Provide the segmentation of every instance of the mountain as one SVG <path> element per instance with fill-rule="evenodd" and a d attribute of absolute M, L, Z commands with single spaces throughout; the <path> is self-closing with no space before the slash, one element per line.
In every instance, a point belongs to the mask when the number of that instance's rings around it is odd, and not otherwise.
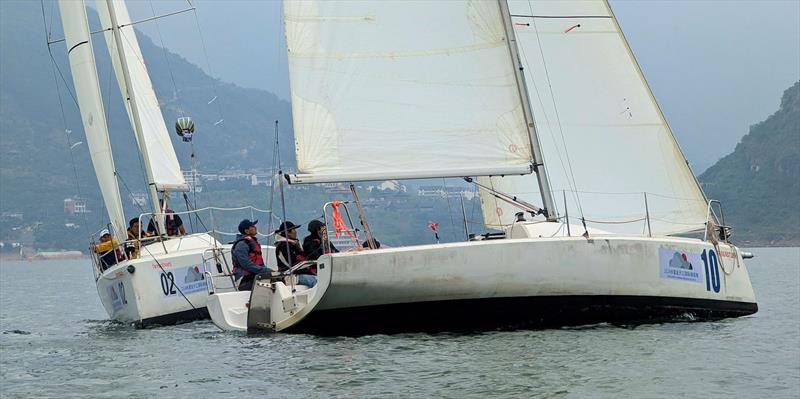
<path fill-rule="evenodd" d="M 64 42 L 52 45 L 52 63 L 45 39 L 47 30 L 51 31 L 52 40 L 63 36 L 56 2 L 44 2 L 44 11 L 37 1 L 1 1 L 0 6 L 0 188 L 0 210 L 4 213 L 23 213 L 26 223 L 64 218 L 63 199 L 80 194 L 92 210 L 84 224 L 100 226 L 105 218 L 95 176 L 88 153 L 76 102 L 71 96 L 72 82 Z M 285 164 L 293 162 L 290 104 L 265 91 L 244 88 L 214 79 L 181 57 L 156 45 L 145 35 L 139 34 L 138 39 L 169 129 L 176 118 L 185 115 L 193 117 L 196 127 L 194 142 L 198 169 L 216 171 L 224 169 L 267 169 L 271 167 L 274 142 L 274 121 L 281 121 L 281 154 Z M 145 184 L 136 146 L 112 71 L 103 35 L 94 34 L 93 41 L 117 171 L 120 176 L 122 199 L 127 199 L 129 192 L 145 191 Z M 191 164 L 190 147 L 173 134 L 172 139 L 181 164 L 186 170 Z M 90 21 L 95 29 L 99 24 L 96 13 L 88 9 Z M 132 213 L 138 213 L 126 200 Z"/>
<path fill-rule="evenodd" d="M 752 126 L 748 134 L 744 136 L 733 152 L 720 160 L 701 175 L 699 179 L 708 198 L 722 200 L 726 224 L 734 225 L 734 238 L 739 242 L 752 245 L 800 245 L 800 150 L 800 81 L 784 92 L 779 110 L 762 122 Z"/>

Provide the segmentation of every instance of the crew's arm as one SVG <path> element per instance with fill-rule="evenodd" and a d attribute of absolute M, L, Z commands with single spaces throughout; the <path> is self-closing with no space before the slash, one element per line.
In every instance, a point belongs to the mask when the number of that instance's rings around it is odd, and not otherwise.
<path fill-rule="evenodd" d="M 118 242 L 114 239 L 110 240 L 112 241 L 103 242 L 95 245 L 94 249 L 96 253 L 100 253 L 101 254 L 107 252 L 111 250 L 115 247 L 118 246 Z"/>

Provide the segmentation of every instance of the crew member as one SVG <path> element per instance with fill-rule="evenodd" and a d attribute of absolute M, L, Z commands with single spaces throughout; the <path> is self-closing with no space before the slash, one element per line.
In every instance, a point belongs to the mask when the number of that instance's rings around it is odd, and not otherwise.
<path fill-rule="evenodd" d="M 297 239 L 297 233 L 296 229 L 301 226 L 293 224 L 290 220 L 282 223 L 275 232 L 275 248 L 278 267 L 278 271 L 285 272 L 295 265 L 306 260 L 306 257 L 302 247 Z M 317 281 L 316 276 L 316 270 L 309 267 L 298 270 L 296 273 L 298 279 L 297 284 L 308 286 L 310 288 L 316 285 Z"/>
<path fill-rule="evenodd" d="M 130 259 L 138 258 L 140 242 L 140 238 L 145 238 L 151 235 L 145 231 L 141 230 L 140 223 L 138 218 L 134 218 L 129 221 L 129 227 L 127 230 L 127 240 L 125 247 L 126 253 Z"/>
<path fill-rule="evenodd" d="M 119 260 L 124 259 L 118 249 L 119 243 L 111 237 L 109 229 L 105 229 L 100 232 L 100 243 L 96 244 L 93 249 L 99 255 L 101 270 L 104 271 L 112 266 L 117 264 Z"/>
<path fill-rule="evenodd" d="M 174 211 L 169 208 L 164 206 L 163 200 L 159 200 L 159 204 L 163 210 L 166 234 L 168 236 L 179 236 L 186 235 L 186 233 L 182 220 L 179 215 L 174 214 Z M 147 232 L 152 235 L 158 235 L 156 225 L 152 219 L 148 225 Z"/>
<path fill-rule="evenodd" d="M 377 240 L 375 238 L 371 238 L 371 239 L 366 240 L 362 243 L 362 247 L 365 249 L 370 249 L 374 247 L 374 249 L 380 249 L 381 245 L 381 243 Z"/>
<path fill-rule="evenodd" d="M 238 287 L 239 291 L 251 291 L 256 274 L 269 273 L 269 269 L 266 267 L 263 259 L 261 246 L 257 239 L 257 229 L 256 225 L 258 221 L 252 221 L 245 219 L 240 222 L 238 229 L 239 233 L 237 236 L 231 250 L 233 266 L 233 270 L 235 277 L 239 282 Z"/>
<path fill-rule="evenodd" d="M 308 230 L 310 233 L 304 240 L 303 245 L 303 249 L 307 259 L 310 260 L 317 260 L 322 254 L 335 253 L 340 252 L 333 244 L 329 242 L 326 227 L 324 223 L 318 220 L 312 220 L 308 225 Z"/>

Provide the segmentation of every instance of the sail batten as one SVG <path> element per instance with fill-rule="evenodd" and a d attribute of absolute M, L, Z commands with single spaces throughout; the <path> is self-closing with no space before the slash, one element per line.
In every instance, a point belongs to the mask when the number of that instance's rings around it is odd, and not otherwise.
<path fill-rule="evenodd" d="M 284 12 L 289 59 L 293 124 L 298 172 L 292 182 L 347 181 L 370 179 L 404 179 L 432 177 L 531 173 L 532 153 L 499 5 L 494 2 L 466 1 L 420 2 L 285 1 Z"/>
<path fill-rule="evenodd" d="M 589 221 L 596 221 L 597 228 L 618 232 L 641 233 L 647 229 L 643 221 L 649 213 L 653 234 L 671 234 L 700 229 L 706 221 L 707 203 L 627 44 L 610 8 L 604 0 L 560 1 L 531 0 L 527 1 L 510 1 L 516 35 L 522 55 L 535 121 L 559 214 L 563 217 L 567 210 L 573 222 L 582 216 Z M 514 193 L 535 192 L 520 197 L 537 204 L 536 180 L 525 177 L 493 178 L 481 181 L 500 191 Z M 488 225 L 512 224 L 515 209 L 509 205 L 496 203 L 489 195 L 483 195 L 484 220 Z M 547 15 L 553 18 L 532 18 L 524 15 Z M 646 210 L 644 196 L 649 198 Z"/>

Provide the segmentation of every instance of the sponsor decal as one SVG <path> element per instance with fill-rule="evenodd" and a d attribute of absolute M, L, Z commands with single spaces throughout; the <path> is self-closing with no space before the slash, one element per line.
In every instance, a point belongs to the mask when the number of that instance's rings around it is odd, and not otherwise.
<path fill-rule="evenodd" d="M 196 292 L 206 290 L 207 286 L 201 263 L 184 267 L 175 268 L 169 271 L 162 271 L 160 275 L 160 280 L 162 292 L 165 297 L 178 296 L 182 293 L 185 295 Z"/>
<path fill-rule="evenodd" d="M 107 290 L 109 297 L 111 300 L 112 309 L 115 311 L 122 309 L 127 303 L 124 284 L 121 281 L 107 286 Z"/>
<path fill-rule="evenodd" d="M 660 277 L 664 278 L 673 279 L 696 283 L 702 283 L 701 269 L 703 264 L 699 254 L 695 254 L 686 252 L 679 251 L 669 248 L 659 248 Z"/>

